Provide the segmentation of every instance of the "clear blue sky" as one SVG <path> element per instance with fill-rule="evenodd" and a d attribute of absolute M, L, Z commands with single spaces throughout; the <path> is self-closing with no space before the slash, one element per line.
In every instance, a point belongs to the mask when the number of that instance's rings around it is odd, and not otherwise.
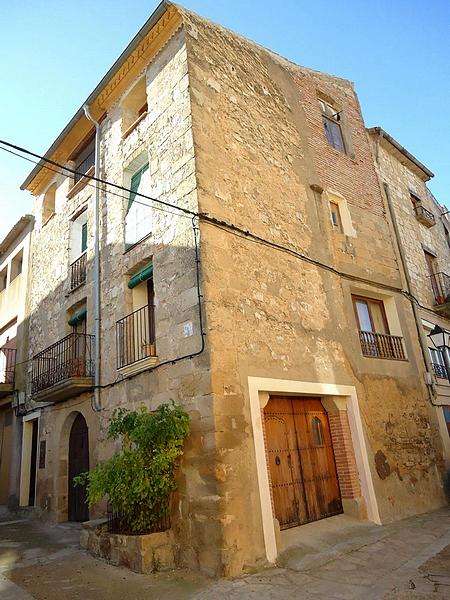
<path fill-rule="evenodd" d="M 450 96 L 450 0 L 286 0 L 282 3 L 274 0 L 184 0 L 185 6 L 268 47 L 295 62 L 355 81 L 367 126 L 380 125 L 436 174 L 429 187 L 441 202 L 450 206 L 450 131 L 448 111 Z M 3 0 L 0 5 L 1 38 L 0 137 L 42 153 L 46 150 L 157 5 L 156 1 L 128 0 L 77 0 L 20 0 L 14 3 Z M 17 189 L 33 166 L 0 150 L 0 240 L 23 213 L 31 211 L 31 195 Z"/>

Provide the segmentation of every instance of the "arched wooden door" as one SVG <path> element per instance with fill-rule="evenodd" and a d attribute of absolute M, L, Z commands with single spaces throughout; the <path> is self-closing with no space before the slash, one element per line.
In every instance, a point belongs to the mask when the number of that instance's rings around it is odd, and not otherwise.
<path fill-rule="evenodd" d="M 82 486 L 75 486 L 73 480 L 75 476 L 80 474 L 89 470 L 89 455 L 88 428 L 84 417 L 80 414 L 78 414 L 72 426 L 69 439 L 69 457 L 68 474 L 69 478 L 68 485 L 68 520 L 81 522 L 89 520 L 89 512 L 86 500 L 86 489 Z"/>
<path fill-rule="evenodd" d="M 273 503 L 275 515 L 279 522 L 281 530 L 342 513 L 342 505 L 331 437 L 327 414 L 319 398 L 271 397 L 264 410 L 265 433 Z"/>

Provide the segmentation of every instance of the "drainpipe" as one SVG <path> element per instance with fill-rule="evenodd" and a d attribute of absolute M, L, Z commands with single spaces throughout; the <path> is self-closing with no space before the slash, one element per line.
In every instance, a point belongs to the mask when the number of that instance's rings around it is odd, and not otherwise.
<path fill-rule="evenodd" d="M 418 309 L 412 295 L 412 289 L 411 280 L 408 269 L 405 255 L 401 241 L 398 224 L 389 191 L 388 185 L 384 183 L 383 187 L 395 235 L 397 248 L 399 254 L 408 294 L 409 294 L 422 354 L 426 369 L 426 375 L 427 379 L 426 383 L 429 394 L 431 404 L 435 405 L 434 400 L 438 394 L 433 379 L 431 362 L 421 320 Z M 376 161 L 379 162 L 379 137 L 376 142 Z"/>
<path fill-rule="evenodd" d="M 91 403 L 93 410 L 97 412 L 101 410 L 100 399 L 100 325 L 101 318 L 100 301 L 100 245 L 99 241 L 100 233 L 100 185 L 98 181 L 100 177 L 100 125 L 92 116 L 86 103 L 83 107 L 86 118 L 92 122 L 95 126 L 95 176 L 96 180 L 94 211 L 94 261 L 93 265 L 94 269 L 93 309 L 94 315 L 94 393 Z"/>

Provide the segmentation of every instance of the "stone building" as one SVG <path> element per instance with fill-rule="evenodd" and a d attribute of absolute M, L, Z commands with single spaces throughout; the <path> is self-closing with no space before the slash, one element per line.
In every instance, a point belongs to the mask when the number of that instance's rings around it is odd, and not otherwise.
<path fill-rule="evenodd" d="M 180 468 L 177 494 L 173 501 L 172 526 L 178 546 L 177 564 L 215 574 L 234 574 L 275 559 L 283 543 L 285 529 L 343 512 L 379 524 L 442 505 L 442 445 L 410 301 L 405 295 L 382 193 L 357 97 L 351 82 L 300 67 L 245 39 L 168 2 L 162 3 L 135 37 L 45 155 L 72 170 L 64 172 L 41 161 L 22 185 L 35 196 L 36 225 L 33 264 L 30 340 L 33 365 L 30 375 L 30 394 L 40 405 L 37 510 L 55 520 L 84 519 L 90 516 L 71 482 L 72 475 L 111 455 L 113 448 L 104 435 L 114 407 L 156 406 L 171 399 L 183 404 L 191 416 L 192 430 Z M 100 316 L 96 313 L 95 198 L 99 192 Z M 99 340 L 101 360 L 94 373 L 96 344 Z M 91 179 L 96 167 L 102 183 Z M 97 139 L 91 118 L 99 123 Z M 95 164 L 95 138 L 100 143 Z"/>
<path fill-rule="evenodd" d="M 436 325 L 450 332 L 450 222 L 447 209 L 438 203 L 427 187 L 427 182 L 433 177 L 433 173 L 427 168 L 382 128 L 376 127 L 368 130 L 372 142 L 376 164 L 390 211 L 399 255 L 399 263 L 404 271 L 405 285 L 416 300 L 417 310 L 417 319 L 432 384 L 433 400 L 444 446 L 446 461 L 450 466 L 450 385 L 446 366 L 442 355 L 434 346 L 428 336 Z"/>
<path fill-rule="evenodd" d="M 14 226 L 0 243 L 0 505 L 14 510 L 19 506 L 20 482 L 19 474 L 20 470 L 22 439 L 22 420 L 20 416 L 20 397 L 17 392 L 24 392 L 26 385 L 24 374 L 26 370 L 25 363 L 28 357 L 27 340 L 28 335 L 27 294 L 29 283 L 29 270 L 32 232 L 34 219 L 32 215 L 24 215 Z"/>

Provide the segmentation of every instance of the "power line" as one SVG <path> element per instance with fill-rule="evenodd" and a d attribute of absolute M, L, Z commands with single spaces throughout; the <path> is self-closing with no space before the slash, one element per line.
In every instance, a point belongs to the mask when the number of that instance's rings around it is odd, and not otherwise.
<path fill-rule="evenodd" d="M 136 195 L 152 201 L 172 208 L 192 217 L 197 217 L 202 221 L 221 229 L 263 245 L 269 246 L 279 251 L 287 253 L 294 257 L 307 263 L 322 269 L 344 279 L 375 286 L 393 292 L 401 293 L 406 297 L 415 301 L 417 305 L 423 308 L 418 299 L 407 291 L 399 287 L 343 272 L 330 265 L 317 260 L 293 249 L 264 238 L 248 230 L 245 230 L 231 223 L 214 218 L 205 213 L 198 213 L 143 194 L 136 192 Z M 63 170 L 73 174 L 88 178 L 104 185 L 112 186 L 128 193 L 133 192 L 130 189 L 108 181 L 104 179 L 85 174 L 65 166 L 57 162 L 14 144 L 1 140 L 0 143 L 25 154 L 33 156 L 41 161 L 47 162 Z M 27 158 L 18 154 L 19 157 L 28 160 Z M 0 148 L 7 151 L 6 148 Z M 113 194 L 113 192 L 106 192 Z"/>
<path fill-rule="evenodd" d="M 158 206 L 154 206 L 135 199 L 134 198 L 133 203 L 160 211 L 168 214 L 175 215 L 176 212 L 167 210 Z M 0 146 L 0 150 L 2 150 L 13 155 L 33 164 L 37 165 L 41 164 L 37 161 L 29 158 L 11 150 Z M 66 175 L 63 171 L 54 169 L 47 165 L 42 165 L 42 168 L 50 171 L 60 175 Z M 129 199 L 129 196 L 125 196 L 116 192 L 109 191 L 103 190 L 108 194 L 127 200 Z M 85 185 L 94 189 L 101 189 L 98 185 L 91 183 L 86 183 Z M 179 216 L 190 219 L 193 218 L 187 214 L 181 213 Z M 91 177 L 85 174 L 84 177 L 89 179 Z"/>
<path fill-rule="evenodd" d="M 87 175 L 76 170 L 70 168 L 44 156 L 42 156 L 24 148 L 0 139 L 0 144 L 6 146 L 24 154 L 31 156 L 48 163 L 72 174 L 82 177 L 86 177 L 98 183 L 111 186 L 122 191 L 130 193 L 130 189 L 120 185 L 91 175 Z M 141 193 L 132 191 L 135 195 L 177 210 L 191 216 L 199 216 L 196 212 L 190 210 L 170 203 L 157 198 L 154 198 Z"/>

